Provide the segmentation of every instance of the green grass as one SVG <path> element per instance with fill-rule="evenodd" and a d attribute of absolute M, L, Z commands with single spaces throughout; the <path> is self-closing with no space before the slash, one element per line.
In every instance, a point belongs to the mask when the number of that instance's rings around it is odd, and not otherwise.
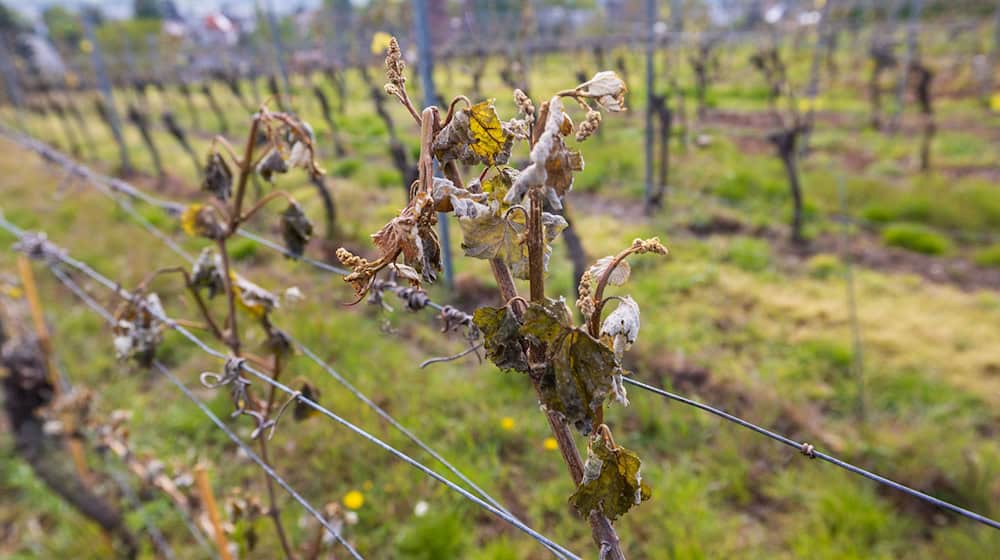
<path fill-rule="evenodd" d="M 632 295 L 642 308 L 642 331 L 625 364 L 642 381 L 677 389 L 922 489 L 996 517 L 995 482 L 1000 475 L 1000 446 L 992 434 L 1000 392 L 1000 301 L 992 291 L 975 294 L 857 267 L 855 277 L 864 355 L 864 387 L 852 376 L 853 352 L 839 258 L 827 253 L 790 264 L 782 249 L 747 233 L 760 226 L 784 229 L 791 208 L 784 173 L 769 149 L 755 152 L 709 126 L 713 142 L 703 149 L 672 144 L 671 188 L 662 214 L 642 218 L 642 83 L 630 93 L 631 112 L 604 116 L 601 134 L 579 146 L 587 162 L 573 189 L 597 193 L 596 203 L 576 206 L 569 194 L 573 217 L 591 259 L 618 252 L 636 237 L 659 235 L 672 250 L 669 259 L 639 257 L 628 285 L 608 289 L 609 295 Z M 639 452 L 654 496 L 616 524 L 630 558 L 991 558 L 1000 545 L 998 534 L 959 519 L 927 517 L 910 501 L 694 410 L 632 389 L 630 408 L 610 407 L 606 415 L 619 443 Z M 548 428 L 528 380 L 467 359 L 419 370 L 413 364 L 465 348 L 460 335 L 443 336 L 433 314 L 386 313 L 362 305 L 345 308 L 352 295 L 345 283 L 241 241 L 232 244 L 240 272 L 269 290 L 299 286 L 308 299 L 282 307 L 273 320 L 331 362 L 345 376 L 540 531 L 587 557 L 595 555 L 588 527 L 566 507 L 572 485 L 556 452 L 544 449 Z M 344 532 L 366 557 L 507 559 L 547 557 L 538 545 L 344 430 L 316 416 L 298 424 L 286 416 L 272 442 L 277 470 L 317 506 L 339 502 L 350 490 L 362 490 L 366 500 Z M 837 178 L 844 177 L 850 212 L 879 223 L 888 243 L 933 255 L 967 248 L 939 232 L 954 229 L 986 234 L 1000 232 L 1000 204 L 993 185 L 976 176 L 919 175 L 905 165 L 917 148 L 909 138 L 823 126 L 816 130 L 814 152 L 800 162 L 811 231 L 824 232 L 823 215 L 841 212 Z M 107 328 L 39 268 L 39 281 L 58 351 L 73 381 L 98 391 L 95 415 L 126 407 L 136 412 L 130 426 L 134 449 L 162 459 L 171 472 L 209 460 L 218 498 L 237 486 L 264 498 L 261 475 L 162 378 L 114 363 Z M 51 195 L 62 176 L 11 146 L 0 153 L 5 216 L 23 227 L 46 230 L 52 239 L 129 288 L 151 270 L 181 262 L 104 198 L 82 186 L 59 200 Z M 405 195 L 385 150 L 385 130 L 366 95 L 354 95 L 337 119 L 350 156 L 323 159 L 332 176 L 345 244 L 370 249 L 369 235 L 397 213 Z M 10 529 L 0 548 L 4 558 L 108 557 L 99 544 L 88 557 L 79 543 L 100 543 L 96 529 L 54 497 L 10 451 L 0 463 L 1 522 Z M 430 465 L 430 461 L 301 355 L 290 361 L 287 382 L 296 387 L 303 377 L 319 387 L 321 403 Z M 725 53 L 731 73 L 709 95 L 721 110 L 764 111 L 758 78 L 739 66 L 749 53 L 741 47 Z M 198 373 L 219 367 L 170 333 L 159 354 L 223 418 L 232 410 L 226 394 L 197 388 Z M 934 163 L 943 167 L 996 161 L 996 147 L 978 133 L 942 132 Z M 573 85 L 566 68 L 594 62 L 556 55 L 533 60 L 532 89 L 540 96 Z M 163 498 L 155 495 L 147 507 L 182 558 L 201 555 Z M 199 197 L 191 163 L 160 129 L 157 142 L 184 187 L 162 195 L 188 201 Z M 743 235 L 693 238 L 676 226 L 724 214 L 742 225 Z M 573 298 L 573 280 L 561 240 L 555 243 L 547 285 L 550 295 Z M 861 122 L 867 107 L 855 88 L 838 82 L 825 96 L 828 107 Z M 178 283 L 164 278 L 153 285 L 174 315 L 193 319 L 195 312 Z M 316 530 L 292 501 L 282 499 L 282 514 L 293 542 L 308 542 Z M 118 155 L 106 127 L 94 121 L 101 165 L 111 170 Z M 280 555 L 268 519 L 258 521 L 256 558 Z M 941 120 L 981 118 L 973 106 L 948 100 L 938 108 Z M 483 91 L 496 92 L 502 119 L 513 117 L 512 104 L 491 67 Z M 413 150 L 417 131 L 402 108 L 388 104 L 403 140 Z M 486 262 L 461 258 L 458 271 L 492 286 Z M 863 170 L 844 165 L 838 154 L 849 148 L 879 157 Z M 241 315 L 248 351 L 259 352 L 263 336 L 249 317 Z M 148 170 L 151 164 L 134 131 L 126 129 L 135 165 Z M 231 127 L 245 126 L 247 115 L 220 89 Z M 299 174 L 287 174 L 276 187 L 292 192 L 312 192 Z M 996 246 L 971 246 L 979 264 L 1000 262 Z M 137 204 L 145 217 L 177 235 L 169 217 Z M 672 371 L 706 370 L 705 384 L 692 387 Z M 31 116 L 30 129 L 51 142 L 61 137 Z M 318 128 L 321 150 L 325 140 L 312 102 L 301 113 Z M 274 236 L 272 209 L 264 209 L 258 229 Z M 808 60 L 796 60 L 788 71 L 799 79 L 807 75 Z M 314 221 L 322 214 L 315 196 L 302 198 Z M 193 135 L 198 154 L 208 149 L 210 135 Z M 13 272 L 13 259 L 0 253 L 0 271 Z M 203 128 L 215 125 L 199 97 Z M 449 302 L 451 294 L 435 286 L 434 301 Z M 363 91 L 353 71 L 347 75 L 350 91 Z M 862 395 L 867 405 L 864 421 L 854 412 Z M 430 504 L 425 517 L 413 514 L 418 501 Z M 178 238 L 194 254 L 202 241 Z M 97 286 L 88 286 L 103 303 L 112 299 Z M 242 419 L 230 423 L 245 435 L 250 425 Z M 691 78 L 685 63 L 676 68 L 681 81 Z M 507 415 L 516 421 L 513 431 L 500 426 Z M 191 120 L 182 105 L 175 110 L 186 125 Z M 467 86 L 456 72 L 455 91 Z M 607 213 L 624 207 L 625 219 Z"/>
<path fill-rule="evenodd" d="M 940 234 L 920 225 L 901 223 L 886 227 L 882 233 L 882 239 L 888 246 L 903 248 L 911 251 L 928 255 L 940 255 L 949 251 L 951 245 L 947 238 Z"/>
<path fill-rule="evenodd" d="M 1000 243 L 997 243 L 979 250 L 975 254 L 975 262 L 981 266 L 1000 268 Z"/>

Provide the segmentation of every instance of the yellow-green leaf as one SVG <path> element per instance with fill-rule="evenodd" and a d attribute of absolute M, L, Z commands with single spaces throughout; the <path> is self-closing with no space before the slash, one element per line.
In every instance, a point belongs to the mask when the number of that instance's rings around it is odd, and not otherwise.
<path fill-rule="evenodd" d="M 473 151 L 490 165 L 494 165 L 496 156 L 503 151 L 509 135 L 505 132 L 494 106 L 494 100 L 490 99 L 476 104 L 468 109 L 469 117 L 469 125 L 474 141 L 470 146 Z"/>
<path fill-rule="evenodd" d="M 612 522 L 632 508 L 651 497 L 651 490 L 641 477 L 641 461 L 635 453 L 622 447 L 611 448 L 601 435 L 597 434 L 592 438 L 581 484 L 570 498 L 570 503 L 582 517 L 586 517 L 594 510 L 602 511 Z"/>

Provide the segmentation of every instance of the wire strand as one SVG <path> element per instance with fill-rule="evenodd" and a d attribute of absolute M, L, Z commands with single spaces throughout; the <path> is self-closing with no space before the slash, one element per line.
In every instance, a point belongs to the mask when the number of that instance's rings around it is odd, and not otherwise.
<path fill-rule="evenodd" d="M 280 390 L 299 402 L 313 409 L 410 465 L 427 476 L 434 479 L 484 509 L 530 536 L 560 557 L 580 560 L 579 556 L 534 530 L 509 513 L 492 505 L 370 433 L 283 384 L 272 379 L 267 375 L 245 363 L 240 368 L 251 375 Z M 61 249 L 50 242 L 44 249 L 49 259 L 64 263 L 78 270 L 123 298 L 132 300 L 131 294 L 120 286 L 81 261 L 74 259 Z M 226 361 L 228 356 L 213 348 L 187 329 L 173 321 L 167 316 L 147 307 L 149 312 L 187 339 L 204 352 L 218 359 Z M 24 240 L 27 235 L 25 231 L 12 224 L 0 214 L 0 227 Z M 294 497 L 298 496 L 291 487 L 286 485 L 274 472 L 273 478 Z M 265 466 L 265 470 L 270 476 L 274 471 Z M 46 260 L 46 264 L 53 264 Z"/>
<path fill-rule="evenodd" d="M 451 463 L 400 423 L 350 383 L 330 365 L 319 358 L 312 350 L 296 339 L 289 335 L 289 339 L 311 360 L 370 408 L 419 447 L 440 463 L 492 505 L 509 514 L 511 513 L 494 498 Z M 148 231 L 163 242 L 172 250 L 190 263 L 194 263 L 194 258 L 132 206 L 128 201 L 95 184 L 96 188 L 114 200 L 127 213 Z M 242 235 L 289 256 L 293 255 L 283 247 L 255 234 L 238 230 Z M 339 274 L 348 274 L 346 270 L 304 257 L 303 260 L 320 269 Z M 429 301 L 427 305 L 441 311 L 444 307 Z"/>
<path fill-rule="evenodd" d="M 320 513 L 251 449 L 224 423 L 174 375 L 158 360 L 152 365 L 172 382 L 207 416 L 254 462 L 270 477 L 284 489 L 296 501 L 322 524 L 334 538 L 346 548 L 354 558 L 361 559 L 360 555 Z M 110 312 L 91 297 L 85 293 L 81 286 L 60 271 L 57 266 L 49 266 L 50 270 L 76 295 L 89 307 L 113 325 L 114 319 Z"/>
<path fill-rule="evenodd" d="M 492 505 L 506 513 L 511 514 L 505 507 L 446 459 L 350 383 L 330 365 L 319 358 L 314 352 L 299 341 L 289 335 L 294 344 L 311 360 L 406 437 L 440 463 Z M 171 238 L 135 209 L 128 200 L 114 194 L 114 192 L 95 181 L 91 181 L 95 188 L 110 198 L 150 233 L 162 241 L 172 250 L 190 263 L 194 263 L 194 257 L 182 248 Z M 241 228 L 237 233 L 243 236 L 290 257 L 295 256 L 282 246 L 254 233 L 245 231 Z M 303 261 L 319 269 L 341 275 L 346 275 L 350 271 L 307 257 L 300 257 Z M 426 305 L 438 310 L 443 310 L 444 306 L 428 301 Z"/>
<path fill-rule="evenodd" d="M 625 376 L 626 383 L 658 395 L 696 408 L 712 414 L 796 449 L 811 458 L 817 458 L 853 473 L 890 487 L 914 497 L 948 510 L 996 529 L 1000 529 L 1000 522 L 934 497 L 817 450 L 812 445 L 789 438 L 717 408 Z"/>

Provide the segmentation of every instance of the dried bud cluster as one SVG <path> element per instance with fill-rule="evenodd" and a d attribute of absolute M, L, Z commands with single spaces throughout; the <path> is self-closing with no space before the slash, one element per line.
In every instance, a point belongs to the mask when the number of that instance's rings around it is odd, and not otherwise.
<path fill-rule="evenodd" d="M 405 63 L 397 39 L 394 37 L 390 40 L 385 60 L 386 77 L 389 84 L 400 90 L 402 90 L 406 81 L 405 74 Z M 385 91 L 389 92 L 388 87 Z"/>
<path fill-rule="evenodd" d="M 515 89 L 513 93 L 515 103 L 519 110 L 529 117 L 534 116 L 535 110 L 532 100 L 520 89 Z"/>
<path fill-rule="evenodd" d="M 575 138 L 579 142 L 584 141 L 596 132 L 602 120 L 602 116 L 600 112 L 592 109 L 587 111 L 586 119 L 579 124 Z"/>

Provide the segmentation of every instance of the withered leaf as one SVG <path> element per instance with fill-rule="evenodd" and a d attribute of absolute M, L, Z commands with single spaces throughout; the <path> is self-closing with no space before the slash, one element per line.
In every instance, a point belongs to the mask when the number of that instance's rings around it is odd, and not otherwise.
<path fill-rule="evenodd" d="M 628 91 L 626 84 L 614 71 L 600 71 L 592 79 L 576 87 L 575 90 L 578 95 L 592 99 L 607 110 L 616 112 L 625 110 L 625 95 Z"/>
<path fill-rule="evenodd" d="M 531 188 L 544 188 L 546 198 L 552 208 L 562 209 L 561 198 L 572 189 L 574 172 L 583 170 L 584 162 L 581 154 L 565 145 L 563 137 L 572 131 L 572 123 L 567 127 L 568 118 L 563 111 L 562 103 L 557 96 L 549 101 L 549 111 L 544 130 L 532 149 L 530 157 L 532 163 L 522 171 L 514 182 L 504 201 L 509 204 L 517 204 Z"/>
<path fill-rule="evenodd" d="M 503 128 L 494 106 L 494 100 L 488 100 L 476 104 L 468 109 L 470 130 L 474 141 L 470 147 L 475 153 L 489 165 L 496 163 L 496 157 L 503 152 L 505 144 L 510 142 L 509 136 Z M 507 151 L 508 158 L 510 150 L 508 146 Z M 507 158 L 505 157 L 501 163 L 505 163 Z"/>
<path fill-rule="evenodd" d="M 211 247 L 205 247 L 201 252 L 192 269 L 191 276 L 191 284 L 196 288 L 207 288 L 209 300 L 210 299 L 225 291 L 224 279 L 221 271 L 222 268 L 218 254 Z"/>
<path fill-rule="evenodd" d="M 231 196 L 233 176 L 231 170 L 222 155 L 217 152 L 213 152 L 209 156 L 204 172 L 204 179 L 202 185 L 203 190 L 208 192 L 220 200 L 225 201 Z"/>
<path fill-rule="evenodd" d="M 214 240 L 220 239 L 224 236 L 226 229 L 214 207 L 195 203 L 185 208 L 180 217 L 181 225 L 186 234 L 193 236 L 199 236 Z"/>
<path fill-rule="evenodd" d="M 301 400 L 296 400 L 293 410 L 293 418 L 297 421 L 303 421 L 318 413 L 316 409 L 303 403 Z M 317 403 L 320 396 L 319 389 L 307 382 L 303 382 L 299 390 L 305 398 Z"/>
<path fill-rule="evenodd" d="M 527 279 L 529 275 L 528 264 L 528 248 L 524 238 L 527 229 L 525 212 L 518 209 L 501 212 L 500 202 L 492 201 L 489 206 L 467 200 L 459 201 L 452 200 L 456 208 L 455 214 L 463 233 L 462 247 L 466 256 L 483 259 L 501 258 L 508 266 L 515 278 Z M 569 224 L 560 216 L 542 212 L 542 222 L 544 233 L 545 251 L 543 264 L 546 269 L 551 252 L 551 244 L 555 239 Z"/>
<path fill-rule="evenodd" d="M 279 299 L 272 293 L 238 275 L 233 274 L 233 290 L 241 307 L 254 317 L 261 318 L 279 307 Z"/>
<path fill-rule="evenodd" d="M 299 258 L 303 255 L 304 249 L 311 237 L 313 232 L 313 226 L 298 203 L 290 202 L 289 206 L 282 212 L 280 222 L 283 239 L 291 258 Z"/>
<path fill-rule="evenodd" d="M 510 206 L 503 201 L 520 172 L 516 169 L 508 166 L 504 166 L 499 168 L 497 173 L 482 182 L 482 191 L 487 194 L 491 200 L 496 200 L 500 205 L 501 211 L 506 211 Z"/>
<path fill-rule="evenodd" d="M 289 168 L 285 159 L 277 148 L 272 148 L 264 158 L 260 162 L 257 167 L 257 172 L 267 181 L 272 181 L 273 174 L 283 174 L 287 172 Z"/>
<path fill-rule="evenodd" d="M 486 306 L 476 309 L 472 320 L 484 335 L 484 347 L 488 358 L 500 369 L 506 371 L 512 370 L 526 373 L 529 369 L 526 356 L 523 349 L 519 332 L 521 323 L 509 307 L 491 307 Z"/>
<path fill-rule="evenodd" d="M 457 160 L 466 165 L 480 164 L 485 165 L 506 164 L 509 159 L 514 137 L 497 116 L 492 99 L 455 112 L 450 122 L 437 134 L 431 148 L 440 163 Z"/>
<path fill-rule="evenodd" d="M 609 276 L 607 281 L 611 285 L 620 286 L 627 282 L 631 273 L 631 267 L 625 259 L 621 259 Z M 614 259 L 614 256 L 607 256 L 598 260 L 588 270 L 595 281 L 599 281 L 604 275 Z"/>
<path fill-rule="evenodd" d="M 623 352 L 629 348 L 636 340 L 640 327 L 640 311 L 637 303 L 629 296 L 620 297 L 618 308 L 606 317 L 602 325 L 600 333 L 602 341 L 614 350 L 616 356 L 620 359 Z"/>
<path fill-rule="evenodd" d="M 523 317 L 523 325 L 520 330 L 521 334 L 546 345 L 547 369 L 538 383 L 542 403 L 547 409 L 561 414 L 585 436 L 590 433 L 597 412 L 609 396 L 614 394 L 614 379 L 625 373 L 613 352 L 583 330 L 572 326 L 568 309 L 562 300 L 550 300 L 543 304 L 532 303 Z"/>
<path fill-rule="evenodd" d="M 651 498 L 651 490 L 641 477 L 641 461 L 635 453 L 623 447 L 611 448 L 600 434 L 592 438 L 588 451 L 588 457 L 584 467 L 584 476 L 578 488 L 569 499 L 570 503 L 581 516 L 586 518 L 594 510 L 602 511 L 611 521 L 615 521 L 634 506 Z"/>

